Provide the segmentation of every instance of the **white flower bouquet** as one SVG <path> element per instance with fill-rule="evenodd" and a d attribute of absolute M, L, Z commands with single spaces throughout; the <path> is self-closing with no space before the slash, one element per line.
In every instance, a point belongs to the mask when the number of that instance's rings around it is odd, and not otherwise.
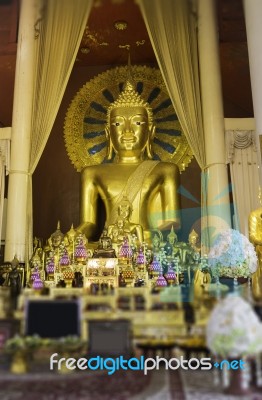
<path fill-rule="evenodd" d="M 233 229 L 229 229 L 220 233 L 216 239 L 208 255 L 208 263 L 214 276 L 224 276 L 232 278 L 241 277 L 248 277 L 257 270 L 258 261 L 254 246 L 245 236 L 238 231 Z"/>
<path fill-rule="evenodd" d="M 229 295 L 217 304 L 212 311 L 208 321 L 206 332 L 206 340 L 208 348 L 215 354 L 224 358 L 235 358 L 248 355 L 258 354 L 262 349 L 262 324 L 249 303 L 239 296 Z"/>

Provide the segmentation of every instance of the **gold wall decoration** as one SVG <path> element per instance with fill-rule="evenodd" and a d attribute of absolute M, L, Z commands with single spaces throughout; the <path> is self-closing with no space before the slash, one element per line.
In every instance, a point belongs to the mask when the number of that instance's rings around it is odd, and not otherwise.
<path fill-rule="evenodd" d="M 136 41 L 136 45 L 139 46 L 140 46 L 145 44 L 145 40 L 144 39 L 140 41 Z"/>
<path fill-rule="evenodd" d="M 105 133 L 105 128 L 107 117 L 107 109 L 111 103 L 118 97 L 128 76 L 128 66 L 124 67 L 118 67 L 108 70 L 87 82 L 77 93 L 73 99 L 67 111 L 64 126 L 64 133 L 65 143 L 68 155 L 72 163 L 79 172 L 86 166 L 109 162 L 106 160 L 107 144 Z M 131 66 L 133 79 L 136 84 L 136 89 L 143 99 L 149 103 L 153 110 L 154 122 L 156 126 L 156 132 L 153 143 L 153 147 L 154 159 L 159 160 L 173 162 L 178 165 L 181 173 L 190 162 L 193 157 L 193 154 L 184 135 L 168 94 L 160 72 L 158 69 L 143 66 Z"/>
<path fill-rule="evenodd" d="M 118 45 L 119 48 L 124 49 L 130 50 L 131 45 L 129 44 L 125 44 L 127 45 Z"/>
<path fill-rule="evenodd" d="M 114 27 L 118 30 L 126 30 L 128 25 L 126 21 L 117 21 L 114 23 Z"/>
<path fill-rule="evenodd" d="M 100 33 L 90 29 L 88 26 L 86 26 L 81 43 L 81 47 L 84 48 L 95 48 L 99 46 L 107 46 L 110 44 L 109 43 L 104 41 L 104 36 Z"/>

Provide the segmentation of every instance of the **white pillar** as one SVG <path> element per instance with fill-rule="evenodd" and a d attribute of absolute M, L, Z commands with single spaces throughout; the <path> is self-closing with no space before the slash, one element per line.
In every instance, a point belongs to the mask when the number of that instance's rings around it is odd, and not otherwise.
<path fill-rule="evenodd" d="M 259 135 L 262 135 L 262 60 L 262 43 L 261 39 L 262 35 L 262 26 L 261 22 L 262 14 L 262 0 L 243 0 L 244 7 L 246 27 L 249 61 L 252 93 L 253 103 L 257 142 L 258 154 L 258 159 L 260 171 L 259 175 L 260 181 L 260 186 L 262 186 L 261 156 L 261 151 L 259 143 Z"/>
<path fill-rule="evenodd" d="M 10 261 L 16 255 L 20 262 L 25 262 L 26 230 L 27 208 L 27 197 L 28 175 L 30 147 L 31 124 L 33 91 L 34 59 L 34 40 L 35 8 L 35 0 L 23 0 L 21 3 L 17 52 L 15 82 L 12 127 L 11 150 L 11 156 L 8 195 L 7 222 L 5 249 L 5 260 Z"/>
<path fill-rule="evenodd" d="M 208 180 L 207 193 L 208 217 L 208 226 L 210 230 L 215 228 L 215 233 L 231 226 L 230 204 L 228 188 L 228 176 L 226 162 L 224 117 L 223 108 L 220 69 L 215 4 L 215 0 L 199 0 L 198 5 L 198 33 L 201 92 L 206 152 L 206 171 Z M 212 245 L 212 237 L 209 239 Z"/>

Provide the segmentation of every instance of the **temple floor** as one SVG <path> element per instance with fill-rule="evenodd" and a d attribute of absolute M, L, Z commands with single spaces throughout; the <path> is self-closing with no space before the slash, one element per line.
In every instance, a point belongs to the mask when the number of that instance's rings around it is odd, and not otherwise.
<path fill-rule="evenodd" d="M 246 396 L 231 396 L 223 394 L 221 388 L 214 386 L 214 376 L 212 371 L 167 371 L 163 368 L 157 371 L 150 371 L 146 377 L 141 371 L 119 371 L 110 377 L 105 371 L 93 372 L 76 372 L 66 375 L 48 372 L 33 372 L 18 376 L 5 371 L 1 371 L 0 378 L 0 400 L 87 400 L 91 399 L 98 400 L 213 400 L 262 400 L 262 393 L 253 392 Z"/>

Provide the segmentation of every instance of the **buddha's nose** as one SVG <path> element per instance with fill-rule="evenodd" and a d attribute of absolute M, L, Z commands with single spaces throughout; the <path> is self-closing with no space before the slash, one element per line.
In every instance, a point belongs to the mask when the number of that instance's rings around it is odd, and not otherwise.
<path fill-rule="evenodd" d="M 133 136 L 133 131 L 131 122 L 127 120 L 125 125 L 124 134 L 126 136 Z"/>

